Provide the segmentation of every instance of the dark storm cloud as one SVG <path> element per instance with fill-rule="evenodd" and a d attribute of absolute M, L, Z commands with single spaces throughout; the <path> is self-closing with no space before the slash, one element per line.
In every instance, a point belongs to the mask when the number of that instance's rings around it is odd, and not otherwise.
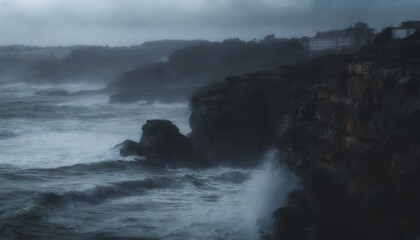
<path fill-rule="evenodd" d="M 139 43 L 146 40 L 166 38 L 202 38 L 214 40 L 237 36 L 245 39 L 260 38 L 267 34 L 274 33 L 278 36 L 288 37 L 314 34 L 318 30 L 325 30 L 341 27 L 345 27 L 359 20 L 367 22 L 378 30 L 389 25 L 396 25 L 403 20 L 420 18 L 420 1 L 415 0 L 261 0 L 107 0 L 0 0 L 0 44 L 9 44 L 13 43 L 45 45 L 92 44 L 126 45 Z"/>

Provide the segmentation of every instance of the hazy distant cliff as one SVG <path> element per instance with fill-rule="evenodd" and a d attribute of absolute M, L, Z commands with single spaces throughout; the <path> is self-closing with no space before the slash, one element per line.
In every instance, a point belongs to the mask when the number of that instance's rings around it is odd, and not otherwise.
<path fill-rule="evenodd" d="M 115 94 L 111 99 L 112 102 L 129 102 L 143 100 L 186 101 L 190 93 L 197 87 L 215 80 L 221 80 L 228 76 L 264 70 L 269 70 L 281 65 L 299 62 L 306 59 L 305 52 L 303 48 L 297 40 L 289 40 L 277 39 L 273 37 L 268 37 L 260 42 L 245 42 L 238 39 L 234 39 L 226 40 L 220 43 L 203 43 L 181 49 L 170 56 L 167 62 L 140 67 L 132 71 L 128 72 L 109 85 L 108 89 Z"/>
<path fill-rule="evenodd" d="M 138 46 L 124 47 L 80 46 L 58 47 L 40 47 L 13 45 L 0 47 L 0 80 L 14 80 L 38 83 L 61 83 L 90 82 L 99 81 L 106 82 L 114 79 L 123 73 L 143 65 L 164 61 L 174 52 L 185 47 L 204 42 L 200 40 L 193 41 L 185 40 L 162 40 L 156 41 L 146 42 Z"/>
<path fill-rule="evenodd" d="M 39 62 L 44 61 L 51 59 L 58 59 L 63 58 L 69 55 L 71 51 L 81 46 L 61 47 L 38 47 L 15 45 L 10 46 L 0 46 L 0 81 L 6 81 L 25 80 L 32 76 L 32 67 Z"/>
<path fill-rule="evenodd" d="M 111 47 L 89 46 L 80 47 L 71 51 L 69 55 L 59 59 L 51 58 L 34 64 L 31 74 L 31 79 L 37 82 L 41 81 L 46 82 L 62 82 L 91 81 L 109 81 L 114 79 L 123 73 L 145 64 L 155 63 L 163 60 L 177 50 L 188 46 L 200 43 L 203 41 L 173 40 L 163 40 L 159 41 L 147 42 L 138 46 L 124 47 Z"/>

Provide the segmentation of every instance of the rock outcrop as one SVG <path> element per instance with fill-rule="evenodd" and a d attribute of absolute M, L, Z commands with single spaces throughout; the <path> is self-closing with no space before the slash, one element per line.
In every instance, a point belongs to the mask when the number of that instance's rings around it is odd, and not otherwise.
<path fill-rule="evenodd" d="M 192 112 L 190 118 L 190 124 L 192 131 L 191 137 L 200 150 L 206 154 L 207 158 L 215 164 L 223 163 L 226 164 L 237 164 L 241 165 L 251 163 L 255 163 L 255 159 L 273 143 L 274 135 L 275 131 L 273 131 L 274 124 L 269 122 L 268 111 L 266 102 L 268 97 L 264 95 L 266 88 L 269 84 L 264 81 L 243 82 L 235 83 L 234 79 L 229 79 L 228 81 L 215 83 L 210 86 L 197 90 L 192 98 L 191 106 Z"/>
<path fill-rule="evenodd" d="M 420 72 L 418 59 L 382 55 L 378 56 L 351 56 L 347 58 L 333 57 L 317 59 L 306 65 L 284 67 L 276 71 L 254 74 L 228 79 L 224 82 L 212 84 L 197 91 L 192 99 L 191 136 L 196 145 L 213 161 L 221 160 L 227 162 L 248 164 L 267 147 L 274 145 L 283 152 L 281 162 L 302 178 L 306 201 L 312 203 L 311 207 L 303 207 L 296 203 L 296 198 L 290 198 L 290 206 L 275 212 L 277 235 L 278 239 L 413 239 L 420 234 L 420 208 L 417 204 L 420 200 Z"/>
<path fill-rule="evenodd" d="M 420 69 L 402 65 L 384 69 L 376 60 L 371 61 L 363 61 L 344 64 L 330 80 L 329 84 L 314 91 L 310 100 L 300 107 L 285 135 L 280 140 L 280 146 L 285 152 L 287 157 L 282 160 L 303 178 L 305 188 L 319 210 L 315 215 L 318 230 L 317 239 L 412 239 L 419 234 L 419 220 L 420 208 L 417 204 L 420 199 Z"/>
<path fill-rule="evenodd" d="M 204 153 L 211 162 L 249 166 L 259 164 L 256 160 L 269 148 L 276 146 L 276 140 L 285 130 L 283 124 L 301 99 L 305 98 L 309 87 L 322 80 L 328 73 L 328 69 L 319 64 L 286 66 L 274 71 L 246 75 L 242 77 L 231 77 L 222 82 L 217 82 L 196 90 L 191 99 L 191 106 L 190 125 L 192 129 L 191 138 L 199 149 Z"/>
<path fill-rule="evenodd" d="M 173 167 L 195 166 L 199 166 L 203 164 L 201 161 L 202 159 L 200 155 L 193 145 L 192 141 L 180 133 L 179 129 L 172 122 L 165 120 L 149 120 L 142 128 L 143 134 L 139 143 L 127 139 L 122 145 L 120 152 L 121 156 L 129 156 L 133 155 L 146 157 L 147 161 L 150 161 L 156 164 L 167 164 Z"/>

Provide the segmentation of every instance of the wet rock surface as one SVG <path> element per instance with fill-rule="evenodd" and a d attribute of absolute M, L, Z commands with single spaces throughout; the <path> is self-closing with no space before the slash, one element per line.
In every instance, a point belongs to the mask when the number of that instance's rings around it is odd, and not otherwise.
<path fill-rule="evenodd" d="M 120 153 L 123 156 L 143 156 L 147 158 L 147 160 L 155 163 L 168 164 L 174 167 L 195 166 L 203 165 L 201 156 L 196 149 L 190 139 L 180 133 L 178 128 L 172 122 L 165 120 L 148 120 L 146 124 L 142 128 L 143 133 L 141 139 L 138 143 L 127 139 L 123 144 Z"/>

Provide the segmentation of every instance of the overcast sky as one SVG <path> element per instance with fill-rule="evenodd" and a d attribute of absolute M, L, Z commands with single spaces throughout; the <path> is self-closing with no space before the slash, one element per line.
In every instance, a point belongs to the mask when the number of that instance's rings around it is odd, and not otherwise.
<path fill-rule="evenodd" d="M 278 37 L 287 37 L 307 35 L 312 36 L 317 30 L 321 31 L 348 26 L 357 21 L 364 21 L 379 30 L 388 25 L 397 25 L 404 20 L 420 20 L 420 0 L 0 0 L 0 45 L 13 44 L 41 45 L 106 44 L 115 46 L 139 44 L 144 41 L 159 39 L 198 39 L 221 40 L 225 38 L 238 37 L 247 40 L 254 38 L 261 38 L 273 32 Z"/>

